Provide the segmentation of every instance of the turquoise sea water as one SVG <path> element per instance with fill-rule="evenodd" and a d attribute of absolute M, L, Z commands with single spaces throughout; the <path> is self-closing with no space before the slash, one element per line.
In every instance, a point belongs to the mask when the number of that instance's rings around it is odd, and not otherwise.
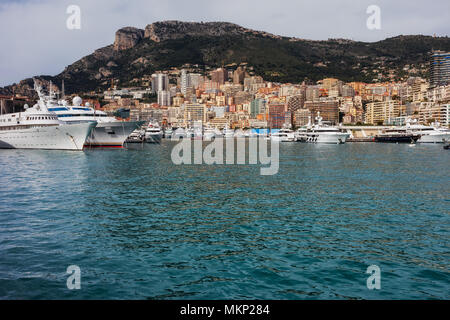
<path fill-rule="evenodd" d="M 442 145 L 420 145 L 416 146 L 368 143 L 339 145 L 281 144 L 280 149 L 280 170 L 276 176 L 260 176 L 258 165 L 173 165 L 170 159 L 171 141 L 158 145 L 135 146 L 128 150 L 96 150 L 80 152 L 11 150 L 0 150 L 0 298 L 7 299 L 362 299 L 450 299 L 450 152 L 442 149 Z M 81 290 L 68 290 L 66 269 L 70 264 L 81 267 Z M 381 290 L 368 290 L 366 268 L 374 264 L 381 268 Z"/>

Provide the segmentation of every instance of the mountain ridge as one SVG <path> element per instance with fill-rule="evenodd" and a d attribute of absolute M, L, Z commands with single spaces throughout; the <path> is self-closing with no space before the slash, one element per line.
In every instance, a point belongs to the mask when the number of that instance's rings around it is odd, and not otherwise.
<path fill-rule="evenodd" d="M 314 81 L 324 77 L 336 77 L 346 81 L 362 81 L 371 82 L 374 77 L 373 70 L 395 70 L 395 75 L 398 79 L 404 74 L 403 69 L 408 65 L 422 65 L 428 63 L 429 52 L 433 49 L 450 50 L 450 39 L 446 37 L 435 37 L 420 35 L 402 35 L 375 42 L 364 42 L 345 39 L 312 40 L 281 36 L 262 31 L 253 30 L 228 22 L 184 22 L 171 20 L 151 23 L 143 29 L 132 27 L 123 27 L 116 31 L 114 42 L 110 45 L 98 49 L 68 66 L 56 76 L 40 76 L 44 82 L 52 80 L 55 84 L 64 80 L 67 93 L 106 89 L 114 78 L 121 85 L 128 85 L 132 80 L 157 71 L 181 66 L 186 63 L 212 67 L 217 67 L 232 63 L 246 63 L 254 68 L 254 73 L 262 76 L 266 80 L 281 82 L 300 82 L 306 79 Z M 0 94 L 20 93 L 26 95 L 32 94 L 32 79 L 28 78 L 16 84 L 0 88 Z"/>

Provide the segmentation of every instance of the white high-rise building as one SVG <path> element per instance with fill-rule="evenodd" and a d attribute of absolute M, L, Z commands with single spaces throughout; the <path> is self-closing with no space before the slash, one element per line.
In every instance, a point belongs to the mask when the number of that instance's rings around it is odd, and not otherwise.
<path fill-rule="evenodd" d="M 181 72 L 181 91 L 183 95 L 186 95 L 187 88 L 191 87 L 190 75 L 187 73 L 185 69 L 182 69 Z"/>
<path fill-rule="evenodd" d="M 171 104 L 171 96 L 170 91 L 165 90 L 161 90 L 157 92 L 157 101 L 160 106 L 170 106 Z"/>
<path fill-rule="evenodd" d="M 152 75 L 152 92 L 156 93 L 160 91 L 165 91 L 169 90 L 169 79 L 168 74 L 164 73 L 156 73 Z"/>

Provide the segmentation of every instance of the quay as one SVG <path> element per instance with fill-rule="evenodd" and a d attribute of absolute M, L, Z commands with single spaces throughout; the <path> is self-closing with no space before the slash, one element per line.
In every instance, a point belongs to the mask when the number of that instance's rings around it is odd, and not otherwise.
<path fill-rule="evenodd" d="M 347 139 L 346 143 L 347 142 L 375 142 L 374 138 L 369 137 L 367 138 L 351 138 Z"/>
<path fill-rule="evenodd" d="M 393 127 L 387 126 L 343 126 L 339 128 L 343 132 L 350 133 L 350 137 L 347 140 L 347 142 L 375 142 L 375 136 L 383 132 L 382 131 Z"/>

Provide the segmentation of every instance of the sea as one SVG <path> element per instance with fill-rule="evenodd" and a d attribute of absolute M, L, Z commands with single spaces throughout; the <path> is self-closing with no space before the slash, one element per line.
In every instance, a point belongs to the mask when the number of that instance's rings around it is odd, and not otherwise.
<path fill-rule="evenodd" d="M 278 174 L 260 175 L 260 164 L 187 164 L 175 165 L 171 159 L 174 142 L 164 141 L 160 144 L 134 144 L 123 150 L 52 151 L 40 150 L 0 150 L 0 299 L 279 299 L 283 300 L 330 299 L 450 299 L 450 152 L 441 145 L 361 143 L 330 145 L 284 143 L 280 145 Z"/>

